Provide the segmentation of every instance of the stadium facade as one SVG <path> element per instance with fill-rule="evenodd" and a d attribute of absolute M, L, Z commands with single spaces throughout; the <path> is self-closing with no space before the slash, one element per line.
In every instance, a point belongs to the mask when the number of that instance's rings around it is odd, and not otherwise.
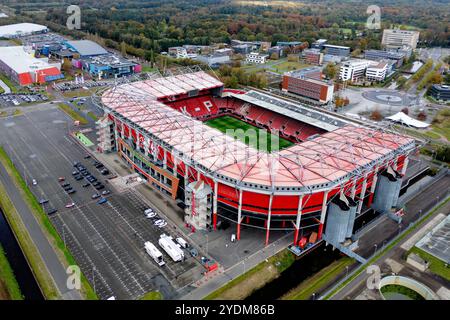
<path fill-rule="evenodd" d="M 135 171 L 148 181 L 149 185 L 176 200 L 185 208 L 185 221 L 197 229 L 216 229 L 221 220 L 234 221 L 238 240 L 244 227 L 265 229 L 265 242 L 269 244 L 270 232 L 276 230 L 294 230 L 294 244 L 307 239 L 321 239 L 324 234 L 330 239 L 341 243 L 352 236 L 355 219 L 365 208 L 372 207 L 379 211 L 390 211 L 397 203 L 402 177 L 405 173 L 409 154 L 416 149 L 415 140 L 394 133 L 365 127 L 313 108 L 306 107 L 257 91 L 244 92 L 225 89 L 221 82 L 206 72 L 200 71 L 123 84 L 106 90 L 98 100 L 105 112 L 105 117 L 98 122 L 99 150 L 103 152 L 116 152 Z M 227 115 L 293 142 L 288 148 L 269 152 L 255 148 L 206 124 L 207 120 Z"/>

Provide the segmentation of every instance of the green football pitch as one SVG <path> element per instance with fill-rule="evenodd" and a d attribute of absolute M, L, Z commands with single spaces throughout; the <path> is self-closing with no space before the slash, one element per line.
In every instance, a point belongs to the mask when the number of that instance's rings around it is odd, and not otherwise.
<path fill-rule="evenodd" d="M 284 149 L 293 145 L 295 143 L 270 133 L 263 129 L 258 128 L 243 121 L 229 116 L 224 116 L 218 118 L 212 119 L 205 122 L 205 124 L 239 140 L 261 151 L 265 151 L 270 152 Z"/>

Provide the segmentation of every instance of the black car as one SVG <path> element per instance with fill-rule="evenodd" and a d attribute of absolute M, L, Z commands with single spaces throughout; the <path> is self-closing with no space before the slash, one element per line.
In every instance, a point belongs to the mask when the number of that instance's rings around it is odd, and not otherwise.
<path fill-rule="evenodd" d="M 90 186 L 90 183 L 85 183 L 81 186 L 83 187 L 87 187 Z"/>
<path fill-rule="evenodd" d="M 41 204 L 41 205 L 49 202 L 49 200 L 45 199 L 41 199 L 40 201 L 39 199 L 39 204 Z"/>
<path fill-rule="evenodd" d="M 81 164 L 79 162 L 75 161 L 73 164 L 74 167 L 77 167 Z"/>
<path fill-rule="evenodd" d="M 108 175 L 110 173 L 108 169 L 107 170 L 106 168 L 102 170 L 101 173 L 103 175 Z"/>
<path fill-rule="evenodd" d="M 72 194 L 76 192 L 76 190 L 75 189 L 71 189 L 67 191 L 67 194 Z"/>
<path fill-rule="evenodd" d="M 53 208 L 51 210 L 50 208 L 47 212 L 48 216 L 49 215 L 53 214 L 57 212 L 57 209 Z"/>
<path fill-rule="evenodd" d="M 87 171 L 85 171 L 81 173 L 83 174 L 81 175 L 85 176 L 89 176 L 91 174 Z"/>
<path fill-rule="evenodd" d="M 91 156 L 88 154 L 84 156 L 84 159 L 89 159 Z"/>
<path fill-rule="evenodd" d="M 62 188 L 66 191 L 73 189 L 72 188 L 72 186 L 69 185 Z"/>
<path fill-rule="evenodd" d="M 66 188 L 64 187 L 70 186 L 70 183 L 66 183 L 68 182 L 61 184 L 61 187 Z"/>
<path fill-rule="evenodd" d="M 100 163 L 99 163 L 95 165 L 95 168 L 99 169 L 103 167 L 104 167 L 104 165 Z"/>
<path fill-rule="evenodd" d="M 93 186 L 96 186 L 101 184 L 101 183 L 97 181 L 93 183 Z"/>
<path fill-rule="evenodd" d="M 77 176 L 73 178 L 76 178 L 74 179 L 78 181 L 83 179 L 83 176 Z"/>
<path fill-rule="evenodd" d="M 96 186 L 95 185 L 95 189 L 100 190 L 105 188 L 105 186 L 101 184 Z"/>

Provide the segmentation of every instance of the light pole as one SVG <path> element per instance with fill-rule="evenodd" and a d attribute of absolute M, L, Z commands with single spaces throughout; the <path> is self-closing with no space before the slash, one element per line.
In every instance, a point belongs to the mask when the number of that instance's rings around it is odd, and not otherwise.
<path fill-rule="evenodd" d="M 383 243 L 382 248 L 384 248 L 387 241 L 388 240 L 384 240 Z"/>
<path fill-rule="evenodd" d="M 422 210 L 423 209 L 419 209 L 419 220 L 421 218 Z"/>
<path fill-rule="evenodd" d="M 315 297 L 316 293 L 313 293 L 312 296 L 312 300 L 315 300 Z"/>
<path fill-rule="evenodd" d="M 374 247 L 374 256 L 376 254 L 377 250 L 377 244 L 375 244 Z"/>
<path fill-rule="evenodd" d="M 349 267 L 350 266 L 346 266 L 346 279 L 348 277 Z"/>
<path fill-rule="evenodd" d="M 399 235 L 400 235 L 402 227 L 399 223 Z"/>

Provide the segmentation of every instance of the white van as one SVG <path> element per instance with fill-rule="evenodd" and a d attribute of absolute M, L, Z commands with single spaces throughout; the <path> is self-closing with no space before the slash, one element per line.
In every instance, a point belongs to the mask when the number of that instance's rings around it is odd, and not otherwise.
<path fill-rule="evenodd" d="M 233 242 L 233 244 L 236 240 L 236 235 L 233 233 L 231 236 L 231 242 Z"/>
<path fill-rule="evenodd" d="M 176 239 L 177 243 L 183 248 L 185 248 L 185 249 L 189 247 L 189 245 L 183 238 L 179 237 L 177 238 Z"/>

